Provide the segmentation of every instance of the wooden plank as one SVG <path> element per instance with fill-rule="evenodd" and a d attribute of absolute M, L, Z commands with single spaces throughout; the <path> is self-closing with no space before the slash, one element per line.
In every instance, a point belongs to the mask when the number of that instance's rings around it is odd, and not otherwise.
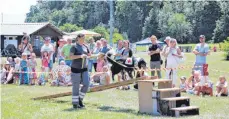
<path fill-rule="evenodd" d="M 137 78 L 133 79 L 120 82 L 118 82 L 106 85 L 99 86 L 91 88 L 90 88 L 89 92 L 93 92 L 102 91 L 107 89 L 116 88 L 116 87 L 128 85 L 133 83 L 137 81 L 137 80 L 141 80 L 144 78 Z"/>
<path fill-rule="evenodd" d="M 189 106 L 185 107 L 182 107 L 172 108 L 169 110 L 182 111 L 183 111 L 195 109 L 199 109 L 199 107 L 195 106 Z"/>
<path fill-rule="evenodd" d="M 184 100 L 191 99 L 188 97 L 172 97 L 170 98 L 162 98 L 161 100 L 171 101 Z"/>
<path fill-rule="evenodd" d="M 106 85 L 98 86 L 90 88 L 88 92 L 90 93 L 91 92 L 103 91 L 104 90 L 114 88 L 121 86 L 129 85 L 130 84 L 134 83 L 136 81 L 144 79 L 142 78 L 137 78 L 133 79 L 120 82 L 118 82 Z M 61 97 L 68 96 L 72 95 L 72 92 L 63 92 L 65 93 L 61 93 L 45 96 L 33 98 L 34 100 L 47 99 L 56 98 Z"/>
<path fill-rule="evenodd" d="M 176 91 L 180 91 L 180 88 L 165 88 L 163 89 L 153 89 L 153 91 L 166 92 Z"/>
<path fill-rule="evenodd" d="M 151 83 L 156 82 L 172 82 L 172 80 L 168 79 L 156 79 L 152 80 L 141 80 L 137 82 L 147 82 Z"/>

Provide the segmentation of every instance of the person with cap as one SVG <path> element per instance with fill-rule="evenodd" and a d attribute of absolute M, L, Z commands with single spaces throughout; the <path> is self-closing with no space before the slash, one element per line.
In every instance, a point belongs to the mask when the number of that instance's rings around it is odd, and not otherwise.
<path fill-rule="evenodd" d="M 205 43 L 205 37 L 204 35 L 200 35 L 199 41 L 201 42 L 197 44 L 194 49 L 193 52 L 196 56 L 194 67 L 194 70 L 199 70 L 201 71 L 201 75 L 203 75 L 203 65 L 206 64 L 206 56 L 209 55 L 210 52 L 208 44 Z"/>
<path fill-rule="evenodd" d="M 108 47 L 107 40 L 104 38 L 102 38 L 100 39 L 102 43 L 102 47 L 101 52 L 105 54 L 112 48 L 110 48 Z"/>
<path fill-rule="evenodd" d="M 67 38 L 67 44 L 64 45 L 62 49 L 62 56 L 64 57 L 66 65 L 71 66 L 72 62 L 72 60 L 70 58 L 70 50 L 72 47 L 72 40 L 69 36 L 69 38 Z"/>
<path fill-rule="evenodd" d="M 161 54 L 165 57 L 165 67 L 166 69 L 167 59 L 167 58 L 165 54 L 166 51 L 169 47 L 169 43 L 171 38 L 169 37 L 171 36 L 167 36 L 164 41 L 166 44 L 163 49 Z"/>
<path fill-rule="evenodd" d="M 29 58 L 30 55 L 33 51 L 32 45 L 29 43 L 29 36 L 23 36 L 21 44 L 19 46 L 19 51 L 22 53 L 26 53 L 26 54 Z"/>
<path fill-rule="evenodd" d="M 71 72 L 72 88 L 72 100 L 73 108 L 77 109 L 78 108 L 82 108 L 84 107 L 83 100 L 85 96 L 88 89 L 90 83 L 89 80 L 89 75 L 87 67 L 88 67 L 87 64 L 88 57 L 90 54 L 89 49 L 85 44 L 85 35 L 83 34 L 78 34 L 76 44 L 71 47 L 70 52 L 70 58 L 72 61 L 71 68 L 72 74 Z M 82 86 L 80 91 L 79 92 L 80 87 L 80 83 L 82 83 L 83 86 Z"/>
<path fill-rule="evenodd" d="M 44 52 L 48 52 L 48 57 L 49 61 L 48 65 L 49 67 L 49 71 L 51 71 L 53 66 L 53 58 L 54 48 L 52 44 L 50 43 L 51 39 L 50 37 L 47 37 L 43 40 L 45 40 L 45 42 L 43 46 L 41 48 L 41 56 L 44 56 L 43 54 Z M 44 57 L 40 57 L 42 58 Z"/>

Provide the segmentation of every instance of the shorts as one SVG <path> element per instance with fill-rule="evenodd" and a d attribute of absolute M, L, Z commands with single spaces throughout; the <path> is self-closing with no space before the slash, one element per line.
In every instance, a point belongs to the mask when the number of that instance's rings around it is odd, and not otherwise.
<path fill-rule="evenodd" d="M 48 66 L 51 70 L 53 67 L 53 62 L 54 61 L 50 60 Z"/>

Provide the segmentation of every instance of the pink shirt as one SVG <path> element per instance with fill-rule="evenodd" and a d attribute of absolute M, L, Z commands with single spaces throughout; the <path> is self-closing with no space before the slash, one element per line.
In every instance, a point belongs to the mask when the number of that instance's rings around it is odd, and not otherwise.
<path fill-rule="evenodd" d="M 42 66 L 47 67 L 48 67 L 48 58 L 43 58 L 42 61 Z"/>
<path fill-rule="evenodd" d="M 103 66 L 105 66 L 105 61 L 103 60 L 97 60 L 97 64 L 96 71 L 98 72 L 102 72 L 103 70 Z"/>

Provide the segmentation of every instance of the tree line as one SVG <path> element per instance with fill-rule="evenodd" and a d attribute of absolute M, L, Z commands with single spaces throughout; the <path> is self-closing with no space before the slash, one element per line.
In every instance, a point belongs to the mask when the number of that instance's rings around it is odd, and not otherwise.
<path fill-rule="evenodd" d="M 132 43 L 148 37 L 154 34 L 160 39 L 162 39 L 168 35 L 177 39 L 179 43 L 194 43 L 198 42 L 198 38 L 201 34 L 205 35 L 208 42 L 216 42 L 214 43 L 222 42 L 229 34 L 229 8 L 228 10 L 229 2 L 227 1 L 113 1 L 114 5 L 114 17 L 115 21 L 114 23 L 115 31 L 114 36 L 116 39 L 129 39 Z M 30 7 L 30 11 L 27 15 L 25 22 L 50 22 L 67 32 L 71 32 L 82 29 L 91 29 L 102 34 L 104 37 L 109 38 L 109 27 L 110 13 L 109 2 L 105 0 L 106 1 L 38 1 L 37 4 Z"/>

